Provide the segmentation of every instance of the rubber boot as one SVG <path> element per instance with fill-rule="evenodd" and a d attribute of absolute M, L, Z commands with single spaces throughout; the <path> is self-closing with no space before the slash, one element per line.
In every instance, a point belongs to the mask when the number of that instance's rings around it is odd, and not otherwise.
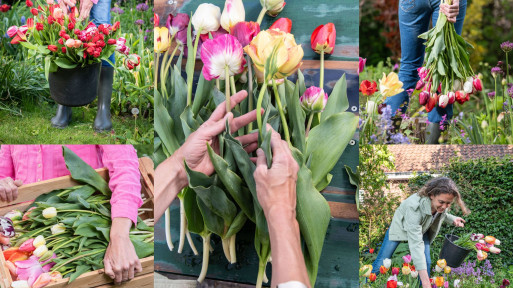
<path fill-rule="evenodd" d="M 51 119 L 51 125 L 56 128 L 62 128 L 60 129 L 67 127 L 70 121 L 71 121 L 72 113 L 72 108 L 67 106 L 65 106 L 58 104 L 56 115 Z"/>
<path fill-rule="evenodd" d="M 111 115 L 110 111 L 111 103 L 112 90 L 114 69 L 113 67 L 107 67 L 101 66 L 100 80 L 98 90 L 98 103 L 97 114 L 94 123 L 94 130 L 98 132 L 107 131 L 112 128 Z"/>
<path fill-rule="evenodd" d="M 426 129 L 425 140 L 425 144 L 439 144 L 439 140 L 441 133 L 440 126 L 439 128 L 439 123 L 435 123 L 431 122 L 427 125 Z"/>

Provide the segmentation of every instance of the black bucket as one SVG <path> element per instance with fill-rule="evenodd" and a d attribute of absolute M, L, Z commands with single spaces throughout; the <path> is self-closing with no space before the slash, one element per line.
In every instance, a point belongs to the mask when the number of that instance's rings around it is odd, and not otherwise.
<path fill-rule="evenodd" d="M 78 67 L 71 69 L 66 69 L 59 67 L 57 71 L 49 73 L 49 84 L 51 97 L 59 104 L 72 107 L 84 106 L 94 101 L 97 95 L 101 62 L 82 67 Z"/>
<path fill-rule="evenodd" d="M 454 235 L 447 234 L 440 252 L 439 259 L 445 259 L 449 267 L 455 268 L 460 266 L 471 251 L 472 251 L 456 245 L 453 242 L 460 238 Z"/>

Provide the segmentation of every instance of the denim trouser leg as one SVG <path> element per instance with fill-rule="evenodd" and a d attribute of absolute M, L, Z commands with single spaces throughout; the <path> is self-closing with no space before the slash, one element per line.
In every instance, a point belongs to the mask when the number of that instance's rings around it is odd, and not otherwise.
<path fill-rule="evenodd" d="M 401 243 L 397 241 L 393 241 L 389 240 L 389 231 L 388 228 L 384 238 L 380 249 L 379 250 L 378 255 L 376 259 L 372 265 L 373 266 L 372 273 L 379 273 L 379 269 L 382 264 L 383 266 L 383 260 L 387 258 L 391 258 L 397 247 L 397 246 Z"/>
<path fill-rule="evenodd" d="M 424 245 L 425 247 L 425 252 L 424 250 L 426 260 L 426 264 L 428 275 L 429 277 L 430 275 L 431 267 L 430 248 L 430 243 L 428 235 L 428 233 L 425 233 L 423 236 Z"/>
<path fill-rule="evenodd" d="M 404 91 L 394 96 L 387 98 L 385 103 L 391 106 L 394 115 L 399 108 L 403 113 L 406 111 L 409 100 L 406 90 L 414 88 L 419 78 L 416 70 L 423 65 L 424 59 L 425 48 L 423 39 L 417 37 L 428 30 L 431 18 L 432 18 L 435 25 L 438 18 L 440 0 L 400 0 L 398 12 L 401 38 L 401 63 L 400 70 L 398 75 L 403 84 Z M 448 120 L 452 115 L 452 105 L 448 105 L 446 109 L 441 109 L 438 106 L 429 113 L 428 118 L 429 122 L 440 122 L 443 115 L 448 114 Z M 466 0 L 461 0 L 460 5 L 460 10 L 455 27 L 457 32 L 461 33 L 466 10 Z"/>
<path fill-rule="evenodd" d="M 98 3 L 93 6 L 90 13 L 90 19 L 97 27 L 101 24 L 111 24 L 111 11 L 110 13 L 111 5 L 111 0 L 98 0 Z M 115 63 L 115 53 L 109 56 L 109 61 Z M 112 67 L 108 62 L 102 60 L 102 66 L 107 67 Z"/>

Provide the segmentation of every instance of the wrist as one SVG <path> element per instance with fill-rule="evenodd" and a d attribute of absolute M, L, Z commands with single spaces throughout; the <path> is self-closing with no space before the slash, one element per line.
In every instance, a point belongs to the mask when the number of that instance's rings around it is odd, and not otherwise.
<path fill-rule="evenodd" d="M 110 233 L 110 238 L 113 239 L 124 239 L 129 238 L 129 235 L 130 229 L 132 225 L 132 221 L 128 218 L 113 218 Z"/>

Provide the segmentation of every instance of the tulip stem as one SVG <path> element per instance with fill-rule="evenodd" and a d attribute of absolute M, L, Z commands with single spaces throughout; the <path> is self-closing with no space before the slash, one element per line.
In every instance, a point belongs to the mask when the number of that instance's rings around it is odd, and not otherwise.
<path fill-rule="evenodd" d="M 231 93 L 232 95 L 236 94 L 237 91 L 236 90 L 235 81 L 234 76 L 230 76 Z"/>
<path fill-rule="evenodd" d="M 262 108 L 263 97 L 267 88 L 267 84 L 265 80 L 260 91 L 257 101 L 256 111 L 258 112 L 256 113 L 257 119 L 257 123 L 259 131 L 259 135 L 262 136 L 262 116 L 260 112 Z M 262 140 L 264 139 L 262 138 L 261 138 Z"/>
<path fill-rule="evenodd" d="M 169 250 L 173 252 L 174 246 L 172 243 L 171 233 L 170 228 L 170 208 L 167 208 L 165 212 L 165 228 L 166 242 Z"/>
<path fill-rule="evenodd" d="M 187 224 L 186 222 L 185 211 L 183 200 L 179 196 L 180 204 L 180 233 L 179 242 L 178 253 L 182 253 L 184 245 L 185 237 L 185 228 Z"/>
<path fill-rule="evenodd" d="M 106 251 L 106 249 L 102 249 L 100 250 L 84 254 L 71 258 L 64 262 L 62 262 L 58 264 L 51 269 L 52 272 L 57 270 L 59 268 L 67 264 L 84 257 L 90 256 L 101 253 Z"/>
<path fill-rule="evenodd" d="M 194 254 L 194 255 L 198 255 L 198 252 L 191 237 L 191 235 L 186 225 L 185 229 L 185 233 L 189 244 Z"/>
<path fill-rule="evenodd" d="M 156 53 L 153 55 L 157 57 L 154 57 L 155 64 L 154 81 L 154 89 L 157 90 L 158 75 L 159 67 L 158 69 L 160 57 L 160 53 Z"/>
<path fill-rule="evenodd" d="M 247 56 L 246 54 L 246 59 L 248 70 L 248 108 L 247 112 L 249 112 L 253 110 L 253 77 L 251 59 L 248 54 Z M 248 128 L 247 133 L 250 133 L 252 130 L 252 126 L 253 122 L 252 122 L 248 124 Z"/>
<path fill-rule="evenodd" d="M 203 240 L 203 256 L 201 272 L 197 280 L 200 284 L 205 278 L 207 273 L 208 267 L 210 248 L 210 239 L 211 233 L 209 233 L 205 236 L 202 236 Z"/>
<path fill-rule="evenodd" d="M 230 261 L 232 264 L 237 262 L 236 255 L 236 234 L 235 234 L 230 237 L 230 245 L 229 249 L 230 251 L 231 261 Z"/>
<path fill-rule="evenodd" d="M 80 212 L 93 214 L 103 216 L 102 214 L 96 212 L 85 210 L 58 210 L 58 212 Z"/>
<path fill-rule="evenodd" d="M 315 113 L 314 112 L 310 112 L 312 113 L 310 114 L 306 129 L 305 133 L 305 137 L 308 137 L 309 132 L 311 127 L 312 121 Z"/>
<path fill-rule="evenodd" d="M 226 113 L 228 113 L 231 111 L 230 94 L 230 79 L 228 66 L 225 66 L 225 92 L 226 102 L 225 100 L 226 106 Z"/>
<path fill-rule="evenodd" d="M 280 97 L 275 80 L 274 78 L 272 81 L 274 93 L 275 93 L 276 104 L 277 104 L 279 110 L 285 136 L 285 138 L 290 147 L 291 146 L 292 146 L 290 139 L 289 131 L 288 126 L 283 109 L 283 106 L 282 108 Z"/>
<path fill-rule="evenodd" d="M 191 73 L 190 77 L 188 74 L 187 79 L 188 90 L 187 97 L 187 106 L 191 106 L 192 104 L 192 89 L 193 79 L 192 74 L 194 73 Z M 197 49 L 199 41 L 200 36 L 199 33 L 196 37 L 194 44 L 193 55 L 192 54 L 193 58 L 194 64 L 196 60 Z M 182 64 L 180 63 L 179 63 L 180 65 Z M 192 68 L 193 70 L 195 69 L 193 68 Z"/>
<path fill-rule="evenodd" d="M 265 14 L 267 11 L 268 10 L 264 7 L 263 7 L 258 17 L 256 22 L 260 25 L 258 26 L 260 26 L 264 16 L 265 16 Z"/>
<path fill-rule="evenodd" d="M 218 77 L 216 80 L 216 87 L 220 92 L 220 81 Z"/>
<path fill-rule="evenodd" d="M 323 89 L 324 79 L 324 50 L 322 50 L 320 55 L 320 78 L 319 86 L 322 90 Z"/>

